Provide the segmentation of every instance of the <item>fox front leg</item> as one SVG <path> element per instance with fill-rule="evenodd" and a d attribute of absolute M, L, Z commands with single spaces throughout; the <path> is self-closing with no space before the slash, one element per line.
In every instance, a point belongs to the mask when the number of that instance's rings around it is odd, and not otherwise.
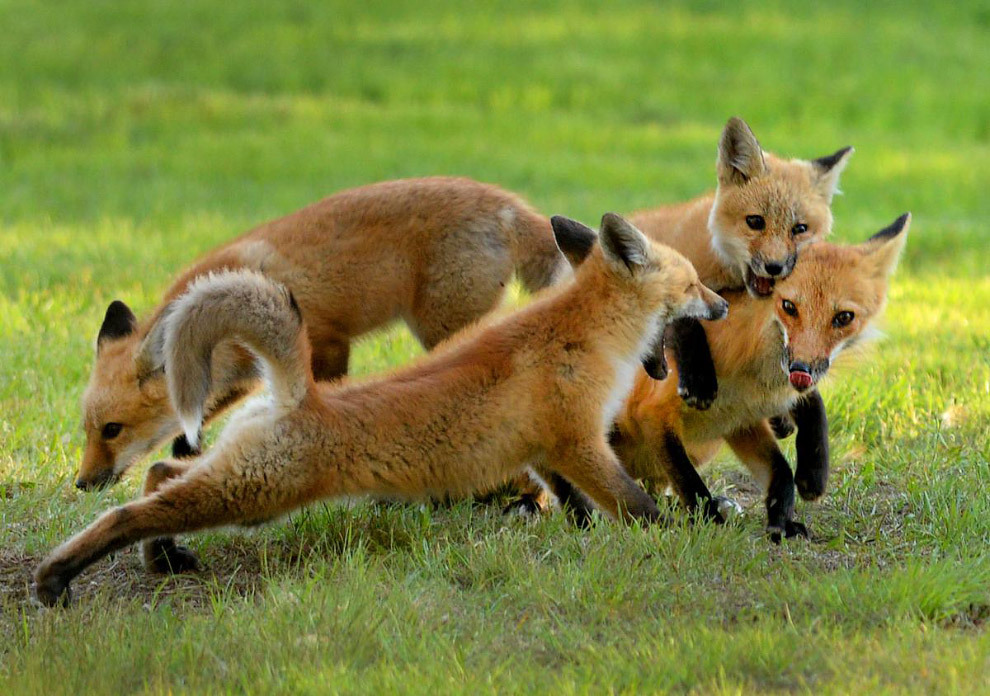
<path fill-rule="evenodd" d="M 715 368 L 704 328 L 697 319 L 689 318 L 678 320 L 672 323 L 668 339 L 675 357 L 679 373 L 678 393 L 687 405 L 698 410 L 708 410 L 717 396 L 718 386 Z"/>
<path fill-rule="evenodd" d="M 771 466 L 771 476 L 766 499 L 766 506 L 768 517 L 767 533 L 773 543 L 780 543 L 783 538 L 791 538 L 799 536 L 807 538 L 809 534 L 806 526 L 802 523 L 794 520 L 794 481 L 789 464 L 780 451 L 776 450 L 772 455 Z"/>
<path fill-rule="evenodd" d="M 797 428 L 795 485 L 802 498 L 811 501 L 820 498 L 826 490 L 830 467 L 828 420 L 823 401 L 817 390 L 807 395 L 796 404 L 791 412 Z"/>

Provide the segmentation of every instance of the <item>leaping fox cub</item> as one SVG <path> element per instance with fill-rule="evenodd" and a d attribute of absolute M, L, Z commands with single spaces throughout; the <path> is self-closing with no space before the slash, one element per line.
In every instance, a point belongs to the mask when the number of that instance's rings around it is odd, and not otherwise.
<path fill-rule="evenodd" d="M 86 567 L 114 550 L 142 540 L 146 559 L 153 568 L 179 570 L 196 565 L 194 556 L 173 542 L 172 535 L 228 524 L 256 524 L 321 498 L 360 494 L 405 497 L 459 496 L 492 487 L 537 461 L 581 490 L 612 517 L 653 519 L 660 515 L 654 500 L 627 475 L 607 443 L 607 434 L 645 357 L 670 320 L 687 316 L 714 320 L 727 314 L 727 302 L 701 284 L 692 265 L 675 250 L 651 242 L 618 215 L 604 216 L 599 236 L 576 234 L 570 225 L 554 226 L 561 250 L 580 255 L 593 245 L 589 258 L 576 270 L 574 280 L 541 295 L 518 313 L 477 325 L 413 364 L 382 377 L 343 383 L 316 383 L 307 331 L 299 304 L 286 288 L 253 271 L 222 272 L 199 279 L 165 309 L 149 335 L 154 363 L 163 365 L 169 394 L 187 439 L 195 445 L 214 389 L 210 357 L 224 345 L 236 340 L 260 361 L 272 394 L 248 404 L 232 418 L 212 450 L 189 462 L 160 462 L 149 469 L 143 497 L 110 511 L 50 554 L 35 572 L 35 594 L 46 606 L 68 601 L 70 581 Z"/>
<path fill-rule="evenodd" d="M 718 292 L 745 288 L 754 297 L 770 297 L 776 282 L 785 278 L 800 264 L 799 254 L 806 245 L 829 236 L 832 225 L 831 202 L 838 189 L 839 178 L 854 150 L 849 146 L 815 160 L 785 159 L 764 151 L 748 125 L 740 118 L 729 119 L 719 140 L 716 167 L 718 189 L 691 201 L 634 213 L 629 219 L 648 236 L 683 253 L 695 266 L 703 283 Z M 702 410 L 709 407 L 718 393 L 718 384 L 703 330 L 696 321 L 686 320 L 674 325 L 667 336 L 678 366 L 679 387 L 686 404 Z M 797 484 L 803 498 L 816 499 L 824 493 L 828 474 L 827 422 L 821 398 L 814 392 L 801 402 L 799 430 Z M 784 413 L 777 416 L 775 428 L 782 437 L 794 428 Z M 653 372 L 663 374 L 665 366 L 657 366 Z"/>
<path fill-rule="evenodd" d="M 208 254 L 184 272 L 165 294 L 164 302 L 141 323 L 124 303 L 116 301 L 109 306 L 97 340 L 96 361 L 83 400 L 86 446 L 76 485 L 83 490 L 113 483 L 133 464 L 182 432 L 161 374 L 152 369 L 147 335 L 167 304 L 185 292 L 196 278 L 218 270 L 253 269 L 291 288 L 308 327 L 314 379 L 327 380 L 346 375 L 350 340 L 395 319 L 403 319 L 427 350 L 497 306 L 514 271 L 528 290 L 537 291 L 570 271 L 555 245 L 549 223 L 518 197 L 497 187 L 461 178 L 437 177 L 386 182 L 341 192 L 283 218 L 262 225 Z M 261 380 L 250 354 L 229 344 L 214 352 L 212 389 L 203 407 L 207 420 L 245 397 Z M 175 456 L 195 454 L 180 437 L 172 447 Z"/>

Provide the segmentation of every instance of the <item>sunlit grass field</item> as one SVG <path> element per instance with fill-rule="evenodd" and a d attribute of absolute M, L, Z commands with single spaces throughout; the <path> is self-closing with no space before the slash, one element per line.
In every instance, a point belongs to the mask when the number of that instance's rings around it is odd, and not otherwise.
<path fill-rule="evenodd" d="M 990 12 L 985 3 L 683 3 L 243 2 L 0 1 L 0 693 L 165 692 L 627 692 L 648 691 L 872 693 L 908 690 L 970 694 L 990 684 L 990 294 Z M 605 210 L 627 211 L 688 198 L 713 187 L 716 137 L 730 115 L 746 117 L 768 150 L 812 158 L 852 143 L 857 149 L 834 207 L 838 239 L 860 241 L 908 209 L 915 214 L 906 254 L 893 283 L 883 341 L 859 363 L 846 366 L 824 390 L 832 423 L 834 474 L 825 500 L 798 507 L 814 538 L 773 548 L 763 536 L 763 508 L 749 478 L 726 456 L 706 476 L 712 488 L 747 503 L 743 517 L 723 528 L 684 522 L 673 528 L 574 527 L 558 514 L 535 524 L 500 516 L 498 506 L 321 505 L 250 533 L 221 531 L 192 539 L 206 572 L 169 579 L 145 574 L 133 549 L 97 564 L 75 582 L 76 604 L 68 611 L 41 611 L 28 601 L 29 571 L 46 552 L 108 507 L 134 496 L 143 466 L 108 493 L 81 494 L 71 486 L 83 446 L 79 406 L 105 305 L 120 297 L 142 314 L 152 309 L 172 276 L 197 256 L 257 222 L 284 214 L 341 188 L 405 176 L 459 173 L 524 193 L 540 210 L 595 222 Z M 352 362 L 365 375 L 407 361 L 422 351 L 399 326 L 363 341 Z"/>

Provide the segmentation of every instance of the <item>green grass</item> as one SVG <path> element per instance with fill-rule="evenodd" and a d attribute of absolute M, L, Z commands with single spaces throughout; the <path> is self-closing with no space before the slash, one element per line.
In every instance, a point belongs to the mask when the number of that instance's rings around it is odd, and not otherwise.
<path fill-rule="evenodd" d="M 990 13 L 984 3 L 666 3 L 260 2 L 0 1 L 0 583 L 0 693 L 251 691 L 660 691 L 971 692 L 984 689 L 990 674 L 990 501 L 984 491 L 990 480 L 990 197 Z M 532 526 L 467 503 L 448 508 L 320 505 L 248 534 L 222 531 L 191 540 L 208 567 L 202 575 L 163 579 L 145 574 L 133 549 L 95 566 L 76 582 L 77 604 L 68 612 L 41 612 L 27 601 L 28 572 L 44 553 L 106 508 L 135 494 L 138 474 L 106 494 L 79 494 L 70 486 L 83 447 L 78 405 L 102 311 L 116 296 L 147 312 L 173 275 L 196 256 L 253 223 L 286 213 L 342 187 L 416 174 L 464 174 L 519 190 L 541 209 L 595 221 L 604 210 L 626 211 L 694 196 L 713 185 L 714 144 L 725 119 L 744 115 L 768 148 L 784 154 L 817 157 L 849 143 L 858 147 L 835 205 L 837 238 L 860 241 L 907 209 L 916 214 L 906 256 L 893 285 L 884 341 L 865 361 L 840 373 L 825 392 L 833 427 L 834 477 L 825 501 L 798 507 L 815 538 L 774 548 L 762 537 L 762 509 L 747 477 L 726 457 L 706 478 L 749 503 L 746 514 L 727 528 L 631 529 L 605 523 L 580 531 L 556 516 Z M 359 374 L 406 361 L 420 350 L 403 328 L 364 341 L 353 360 Z"/>

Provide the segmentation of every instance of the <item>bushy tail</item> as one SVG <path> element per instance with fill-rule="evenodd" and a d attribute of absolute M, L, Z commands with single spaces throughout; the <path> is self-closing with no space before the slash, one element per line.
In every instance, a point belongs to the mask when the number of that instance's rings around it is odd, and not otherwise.
<path fill-rule="evenodd" d="M 145 341 L 147 352 L 165 371 L 170 396 L 188 441 L 193 447 L 197 445 L 206 402 L 211 390 L 211 358 L 214 348 L 223 341 L 233 341 L 248 348 L 262 361 L 276 408 L 296 408 L 312 386 L 311 351 L 299 308 L 288 289 L 257 272 L 245 270 L 210 273 L 193 281 L 186 292 L 170 304 Z"/>

